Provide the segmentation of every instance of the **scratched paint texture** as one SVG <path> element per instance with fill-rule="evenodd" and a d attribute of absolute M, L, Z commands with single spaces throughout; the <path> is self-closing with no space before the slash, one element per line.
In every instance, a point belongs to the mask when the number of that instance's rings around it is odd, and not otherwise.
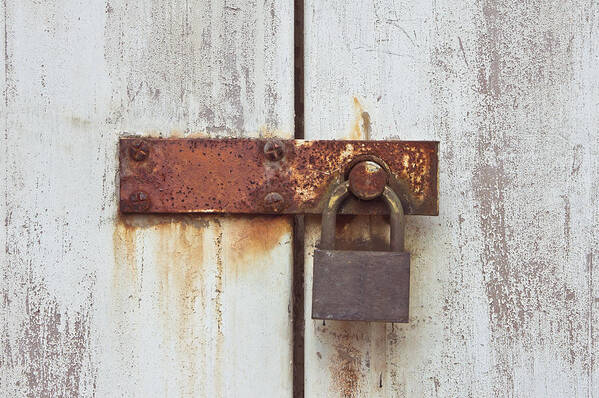
<path fill-rule="evenodd" d="M 117 209 L 117 140 L 122 133 L 158 136 L 270 136 L 293 137 L 293 4 L 289 1 L 73 1 L 35 1 L 5 0 L 0 3 L 1 66 L 2 188 L 0 237 L 5 247 L 0 252 L 0 395 L 15 397 L 106 397 L 289 396 L 291 392 L 291 322 L 290 317 L 291 267 L 290 218 L 189 216 L 119 216 Z"/>
<path fill-rule="evenodd" d="M 318 216 L 308 218 L 306 242 L 306 397 L 599 397 L 598 343 L 599 281 L 597 274 L 599 196 L 599 6 L 598 2 L 490 0 L 456 2 L 447 0 L 424 1 L 388 0 L 361 2 L 306 0 L 306 98 L 306 139 L 342 138 L 440 140 L 440 217 L 407 217 L 406 249 L 412 253 L 410 324 L 378 324 L 311 321 L 310 317 L 312 254 L 320 233 Z M 363 246 L 372 238 L 378 248 L 386 232 L 381 220 L 356 217 L 339 222 L 338 235 L 342 244 Z"/>

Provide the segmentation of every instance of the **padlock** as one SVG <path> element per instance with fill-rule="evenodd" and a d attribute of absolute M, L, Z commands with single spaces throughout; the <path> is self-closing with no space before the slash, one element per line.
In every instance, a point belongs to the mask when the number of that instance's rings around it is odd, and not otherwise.
<path fill-rule="evenodd" d="M 365 321 L 408 322 L 409 302 L 410 254 L 404 251 L 404 211 L 400 200 L 396 193 L 387 185 L 381 194 L 390 211 L 390 251 L 347 251 L 334 249 L 336 216 L 340 206 L 349 194 L 349 182 L 345 181 L 333 190 L 322 217 L 321 246 L 315 249 L 314 256 L 312 303 L 312 319 Z"/>

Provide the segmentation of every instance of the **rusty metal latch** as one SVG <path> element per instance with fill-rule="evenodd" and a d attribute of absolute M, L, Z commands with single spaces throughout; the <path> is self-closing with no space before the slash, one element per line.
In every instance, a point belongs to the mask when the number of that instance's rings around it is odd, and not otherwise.
<path fill-rule="evenodd" d="M 406 214 L 438 215 L 438 142 L 428 141 L 317 141 L 262 139 L 204 139 L 200 138 L 172 139 L 127 137 L 120 140 L 120 210 L 124 213 L 210 213 L 281 214 L 322 213 L 333 186 L 348 180 L 350 170 L 353 175 L 349 188 L 354 194 L 343 203 L 339 214 L 389 214 L 382 199 L 368 200 L 379 195 L 372 191 L 384 181 L 400 198 Z"/>

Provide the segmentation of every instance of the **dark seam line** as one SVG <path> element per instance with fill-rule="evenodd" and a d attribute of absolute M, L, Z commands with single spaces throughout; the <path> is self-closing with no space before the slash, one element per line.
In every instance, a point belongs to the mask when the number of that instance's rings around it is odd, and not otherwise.
<path fill-rule="evenodd" d="M 292 352 L 293 358 L 293 398 L 304 398 L 304 328 L 305 324 L 304 311 L 304 215 L 296 215 L 293 219 L 293 255 L 292 290 L 293 344 Z M 304 139 L 304 0 L 294 0 L 294 131 L 294 139 Z"/>

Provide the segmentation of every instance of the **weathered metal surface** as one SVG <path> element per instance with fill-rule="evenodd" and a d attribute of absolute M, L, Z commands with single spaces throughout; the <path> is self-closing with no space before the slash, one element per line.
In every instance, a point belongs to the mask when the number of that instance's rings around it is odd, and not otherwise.
<path fill-rule="evenodd" d="M 408 322 L 409 316 L 410 254 L 403 252 L 330 250 L 316 248 L 314 252 L 314 273 L 312 289 L 312 319 L 357 321 Z"/>
<path fill-rule="evenodd" d="M 350 191 L 359 199 L 364 200 L 371 200 L 380 196 L 383 192 L 388 180 L 388 175 L 385 169 L 374 161 L 363 161 L 354 165 L 351 170 L 348 177 Z"/>
<path fill-rule="evenodd" d="M 165 213 L 213 212 L 222 213 L 320 213 L 331 186 L 336 181 L 345 179 L 353 165 L 367 158 L 373 157 L 387 169 L 389 185 L 400 195 L 407 214 L 438 215 L 437 158 L 438 142 L 400 141 L 318 141 L 283 140 L 276 143 L 271 140 L 235 138 L 231 139 L 169 139 L 147 138 L 143 142 L 150 154 L 143 162 L 132 158 L 131 153 L 138 154 L 139 138 L 122 138 L 120 142 L 120 208 L 122 212 Z M 386 208 L 381 201 L 367 202 L 352 199 L 341 208 L 341 214 L 386 214 Z M 139 192 L 145 193 L 141 201 Z"/>

